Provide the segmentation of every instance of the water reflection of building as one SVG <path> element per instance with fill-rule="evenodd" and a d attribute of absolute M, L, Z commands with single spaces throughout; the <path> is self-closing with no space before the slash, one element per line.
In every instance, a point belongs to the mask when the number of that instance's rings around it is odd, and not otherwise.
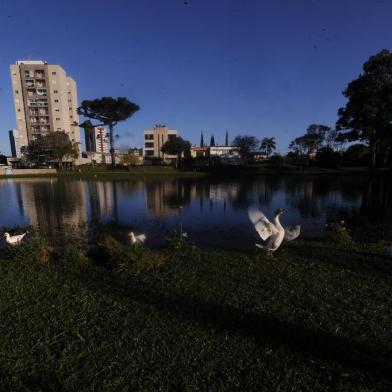
<path fill-rule="evenodd" d="M 209 199 L 215 201 L 219 201 L 230 200 L 235 199 L 238 195 L 238 185 L 235 183 L 226 183 L 224 184 L 211 184 L 209 190 Z"/>
<path fill-rule="evenodd" d="M 179 199 L 178 188 L 178 181 L 164 181 L 162 182 L 146 182 L 145 186 L 147 211 L 152 214 L 160 218 L 168 216 L 178 212 L 178 208 L 180 203 L 175 203 Z"/>
<path fill-rule="evenodd" d="M 28 217 L 30 225 L 38 227 L 53 227 L 58 228 L 67 225 L 79 225 L 87 222 L 86 198 L 84 184 L 80 181 L 60 181 L 56 179 L 36 179 L 28 180 L 24 179 L 19 181 L 15 179 L 16 193 L 18 200 L 18 204 L 22 206 L 24 212 Z"/>
<path fill-rule="evenodd" d="M 113 211 L 114 198 L 113 191 L 113 183 L 109 181 L 92 181 L 88 183 L 88 191 L 90 203 L 91 214 L 91 218 L 94 223 L 100 223 L 103 216 L 105 215 L 109 216 Z"/>

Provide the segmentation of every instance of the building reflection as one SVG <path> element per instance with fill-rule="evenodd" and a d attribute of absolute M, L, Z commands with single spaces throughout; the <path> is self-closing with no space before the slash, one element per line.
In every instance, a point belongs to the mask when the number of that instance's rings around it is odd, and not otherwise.
<path fill-rule="evenodd" d="M 204 225 L 203 230 L 212 225 L 219 226 L 223 216 L 229 222 L 241 222 L 249 224 L 246 211 L 252 203 L 257 203 L 266 214 L 271 217 L 276 207 L 286 207 L 288 211 L 285 220 L 294 223 L 300 220 L 310 231 L 324 226 L 325 220 L 343 219 L 360 226 L 364 223 L 373 222 L 377 224 L 384 222 L 388 224 L 392 218 L 392 180 L 387 178 L 363 178 L 343 176 L 339 178 L 323 177 L 269 177 L 234 179 L 201 178 L 185 179 L 165 179 L 160 181 L 140 180 L 103 181 L 99 180 L 85 181 L 58 179 L 17 179 L 0 181 L 0 218 L 4 225 L 29 224 L 43 230 L 58 233 L 64 232 L 67 225 L 78 226 L 90 223 L 94 226 L 110 222 L 118 223 L 124 226 L 131 225 L 152 232 L 161 228 L 153 219 L 158 218 L 166 225 L 165 219 L 178 215 L 180 206 L 184 207 L 184 221 L 190 226 Z M 169 227 L 175 220 L 168 219 L 167 223 Z"/>
<path fill-rule="evenodd" d="M 87 222 L 86 196 L 83 181 L 59 181 L 56 179 L 51 179 L 27 180 L 25 179 L 20 181 L 15 180 L 15 192 L 20 208 L 28 218 L 29 224 L 38 228 L 49 227 L 60 229 L 65 225 L 81 225 Z"/>
<path fill-rule="evenodd" d="M 162 181 L 146 182 L 145 185 L 146 208 L 148 213 L 153 214 L 155 217 L 160 218 L 168 217 L 177 213 L 180 206 L 184 206 L 184 195 L 186 186 L 179 181 L 173 180 L 175 181 Z"/>
<path fill-rule="evenodd" d="M 102 221 L 105 217 L 109 217 L 113 213 L 114 207 L 113 207 L 115 198 L 114 195 L 113 186 L 112 182 L 106 181 L 89 181 L 87 184 L 88 195 L 89 199 L 91 219 L 92 223 L 96 225 L 102 223 Z"/>

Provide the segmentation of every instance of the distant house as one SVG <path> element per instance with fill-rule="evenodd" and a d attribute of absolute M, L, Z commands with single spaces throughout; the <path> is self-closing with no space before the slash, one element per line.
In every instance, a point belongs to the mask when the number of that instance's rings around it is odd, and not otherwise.
<path fill-rule="evenodd" d="M 209 148 L 209 155 L 212 156 L 220 156 L 229 154 L 237 156 L 239 156 L 239 152 L 237 147 L 231 146 L 212 146 L 210 147 Z"/>
<path fill-rule="evenodd" d="M 261 151 L 251 151 L 249 155 L 254 160 L 252 161 L 258 162 L 263 161 L 267 159 L 268 159 L 268 155 L 265 153 Z"/>
<path fill-rule="evenodd" d="M 191 156 L 192 158 L 207 157 L 209 154 L 209 147 L 192 147 L 191 150 Z"/>

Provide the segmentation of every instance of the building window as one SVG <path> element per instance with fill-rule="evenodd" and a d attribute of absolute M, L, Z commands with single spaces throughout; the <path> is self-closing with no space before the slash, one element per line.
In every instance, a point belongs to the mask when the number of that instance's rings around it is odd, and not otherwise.
<path fill-rule="evenodd" d="M 54 102 L 57 103 L 60 101 L 57 99 L 55 99 Z"/>
<path fill-rule="evenodd" d="M 60 121 L 60 118 L 58 117 L 56 117 L 56 121 Z"/>
<path fill-rule="evenodd" d="M 58 92 L 58 90 L 54 90 L 54 93 L 57 94 Z"/>
<path fill-rule="evenodd" d="M 154 135 L 152 134 L 146 134 L 145 136 L 145 140 L 153 140 L 154 139 Z"/>
<path fill-rule="evenodd" d="M 154 147 L 154 143 L 152 142 L 145 142 L 145 148 L 153 148 Z"/>
<path fill-rule="evenodd" d="M 56 75 L 56 72 L 54 71 L 53 70 L 52 75 Z"/>
<path fill-rule="evenodd" d="M 154 155 L 154 151 L 145 151 L 145 156 L 153 156 Z"/>
<path fill-rule="evenodd" d="M 18 112 L 22 111 L 20 110 L 22 109 L 17 109 Z"/>
<path fill-rule="evenodd" d="M 59 112 L 59 109 L 55 109 L 56 112 Z"/>

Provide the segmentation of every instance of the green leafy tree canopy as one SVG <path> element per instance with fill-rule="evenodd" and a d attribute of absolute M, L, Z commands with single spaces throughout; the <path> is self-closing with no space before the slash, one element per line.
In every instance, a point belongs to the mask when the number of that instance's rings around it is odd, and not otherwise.
<path fill-rule="evenodd" d="M 385 49 L 375 55 L 370 57 L 363 65 L 363 71 L 358 78 L 349 83 L 343 94 L 348 100 L 345 106 L 339 109 L 338 114 L 337 129 L 340 135 L 339 137 L 347 141 L 364 141 L 369 145 L 370 151 L 370 165 L 373 169 L 375 165 L 376 150 L 379 145 L 384 145 L 385 153 L 389 154 L 392 142 L 392 53 Z"/>
<path fill-rule="evenodd" d="M 265 152 L 265 153 L 268 157 L 275 149 L 276 151 L 276 145 L 275 138 L 273 137 L 271 138 L 263 138 L 261 141 L 260 149 Z"/>
<path fill-rule="evenodd" d="M 65 132 L 51 132 L 30 142 L 28 146 L 24 148 L 23 152 L 29 161 L 36 162 L 40 162 L 57 161 L 60 168 L 65 159 L 69 159 L 73 160 L 78 158 L 79 154 L 79 148 L 78 143 L 73 143 Z"/>
<path fill-rule="evenodd" d="M 233 146 L 237 147 L 241 155 L 246 158 L 249 157 L 250 152 L 258 149 L 260 142 L 256 137 L 248 135 L 239 135 L 237 136 L 236 136 L 232 143 Z"/>
<path fill-rule="evenodd" d="M 161 152 L 165 154 L 173 155 L 177 155 L 176 165 L 177 167 L 179 161 L 181 160 L 181 156 L 182 154 L 190 151 L 191 145 L 189 141 L 185 140 L 180 137 L 175 136 L 175 137 L 170 138 L 165 142 L 161 148 Z"/>

